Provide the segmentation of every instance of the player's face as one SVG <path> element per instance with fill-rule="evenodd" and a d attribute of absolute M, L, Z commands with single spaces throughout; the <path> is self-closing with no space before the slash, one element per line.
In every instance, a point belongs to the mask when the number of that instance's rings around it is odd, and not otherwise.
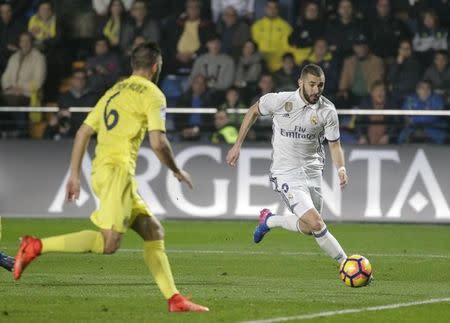
<path fill-rule="evenodd" d="M 311 104 L 315 104 L 319 99 L 322 93 L 324 88 L 325 80 L 323 75 L 319 77 L 315 76 L 311 74 L 307 74 L 304 78 L 299 80 L 299 84 L 301 93 L 306 101 Z"/>
<path fill-rule="evenodd" d="M 47 3 L 44 3 L 40 5 L 38 9 L 38 16 L 44 20 L 45 21 L 51 18 L 53 14 L 51 5 Z"/>
<path fill-rule="evenodd" d="M 0 6 L 0 16 L 2 21 L 6 24 L 10 22 L 12 18 L 12 10 L 10 5 L 8 4 L 4 4 Z"/>

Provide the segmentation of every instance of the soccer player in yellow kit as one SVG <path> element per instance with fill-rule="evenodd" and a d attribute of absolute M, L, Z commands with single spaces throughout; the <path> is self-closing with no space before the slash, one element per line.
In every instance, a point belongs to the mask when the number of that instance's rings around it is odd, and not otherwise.
<path fill-rule="evenodd" d="M 86 230 L 69 234 L 41 239 L 25 235 L 21 242 L 14 267 L 14 279 L 19 279 L 23 271 L 31 261 L 41 254 L 51 252 L 92 252 L 102 254 L 111 254 L 118 250 L 123 233 L 130 227 L 140 235 L 144 241 L 144 259 L 164 297 L 168 300 L 169 311 L 174 312 L 188 311 L 201 312 L 208 311 L 208 308 L 195 304 L 179 293 L 175 286 L 170 267 L 165 251 L 163 227 L 158 220 L 151 212 L 137 192 L 137 185 L 134 177 L 138 150 L 148 130 L 151 146 L 160 161 L 169 168 L 177 179 L 192 188 L 192 183 L 189 174 L 177 167 L 170 144 L 165 136 L 165 117 L 166 103 L 165 96 L 156 85 L 162 64 L 161 51 L 155 43 L 145 43 L 136 47 L 132 53 L 131 62 L 133 73 L 130 77 L 116 84 L 107 91 L 87 117 L 78 131 L 74 142 L 71 159 L 71 173 L 66 188 L 67 200 L 72 201 L 78 198 L 80 191 L 80 173 L 81 163 L 91 136 L 97 133 L 96 154 L 92 169 L 92 185 L 95 193 L 100 201 L 100 207 L 90 215 L 92 222 L 98 227 L 99 231 Z"/>

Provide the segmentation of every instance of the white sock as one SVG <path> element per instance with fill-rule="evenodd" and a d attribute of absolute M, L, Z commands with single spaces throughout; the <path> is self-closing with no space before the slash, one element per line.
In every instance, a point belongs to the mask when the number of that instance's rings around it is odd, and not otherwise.
<path fill-rule="evenodd" d="M 281 216 L 275 215 L 273 215 L 268 218 L 266 223 L 269 228 L 280 227 L 281 227 L 287 230 L 296 232 L 300 232 L 299 228 L 298 227 L 298 217 L 294 215 Z"/>
<path fill-rule="evenodd" d="M 339 243 L 332 234 L 328 231 L 325 225 L 321 230 L 313 233 L 316 241 L 321 248 L 327 254 L 334 259 L 340 263 L 345 260 L 347 256 Z"/>

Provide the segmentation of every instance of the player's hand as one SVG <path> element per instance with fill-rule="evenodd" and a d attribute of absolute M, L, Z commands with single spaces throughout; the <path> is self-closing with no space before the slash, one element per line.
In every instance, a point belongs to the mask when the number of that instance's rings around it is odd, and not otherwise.
<path fill-rule="evenodd" d="M 174 176 L 181 182 L 185 182 L 187 184 L 190 189 L 193 189 L 193 183 L 190 174 L 183 170 L 179 170 L 179 172 L 174 172 Z"/>
<path fill-rule="evenodd" d="M 231 166 L 233 167 L 235 166 L 240 154 L 240 147 L 236 145 L 232 145 L 234 146 L 228 151 L 226 158 L 227 163 Z"/>
<path fill-rule="evenodd" d="M 66 185 L 66 201 L 72 202 L 78 199 L 80 194 L 80 181 L 78 178 L 70 177 Z"/>
<path fill-rule="evenodd" d="M 340 184 L 341 190 L 344 190 L 345 188 L 348 184 L 348 177 L 345 169 L 343 169 L 339 171 L 338 175 L 340 180 Z"/>

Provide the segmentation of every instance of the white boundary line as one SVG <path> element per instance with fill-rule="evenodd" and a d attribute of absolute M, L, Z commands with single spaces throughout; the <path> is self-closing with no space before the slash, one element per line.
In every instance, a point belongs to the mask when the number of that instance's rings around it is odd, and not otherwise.
<path fill-rule="evenodd" d="M 325 256 L 322 252 L 278 252 L 256 251 L 245 251 L 223 250 L 212 250 L 174 249 L 167 249 L 167 253 L 178 253 L 201 254 L 224 254 L 247 255 L 272 255 L 295 256 Z M 371 253 L 367 253 L 366 256 L 385 257 L 395 257 L 418 258 L 441 258 L 446 259 L 450 258 L 450 255 L 428 254 L 389 254 Z M 119 249 L 119 251 L 126 252 L 142 252 L 142 249 Z"/>
<path fill-rule="evenodd" d="M 295 320 L 305 320 L 317 318 L 328 317 L 347 314 L 351 314 L 364 312 L 369 311 L 379 311 L 422 305 L 437 303 L 450 302 L 450 298 L 436 298 L 420 301 L 416 301 L 404 303 L 391 304 L 385 305 L 368 307 L 351 309 L 346 309 L 334 311 L 320 312 L 301 315 L 285 317 L 281 317 L 268 319 L 247 321 L 241 322 L 242 323 L 270 323 L 283 322 Z"/>

